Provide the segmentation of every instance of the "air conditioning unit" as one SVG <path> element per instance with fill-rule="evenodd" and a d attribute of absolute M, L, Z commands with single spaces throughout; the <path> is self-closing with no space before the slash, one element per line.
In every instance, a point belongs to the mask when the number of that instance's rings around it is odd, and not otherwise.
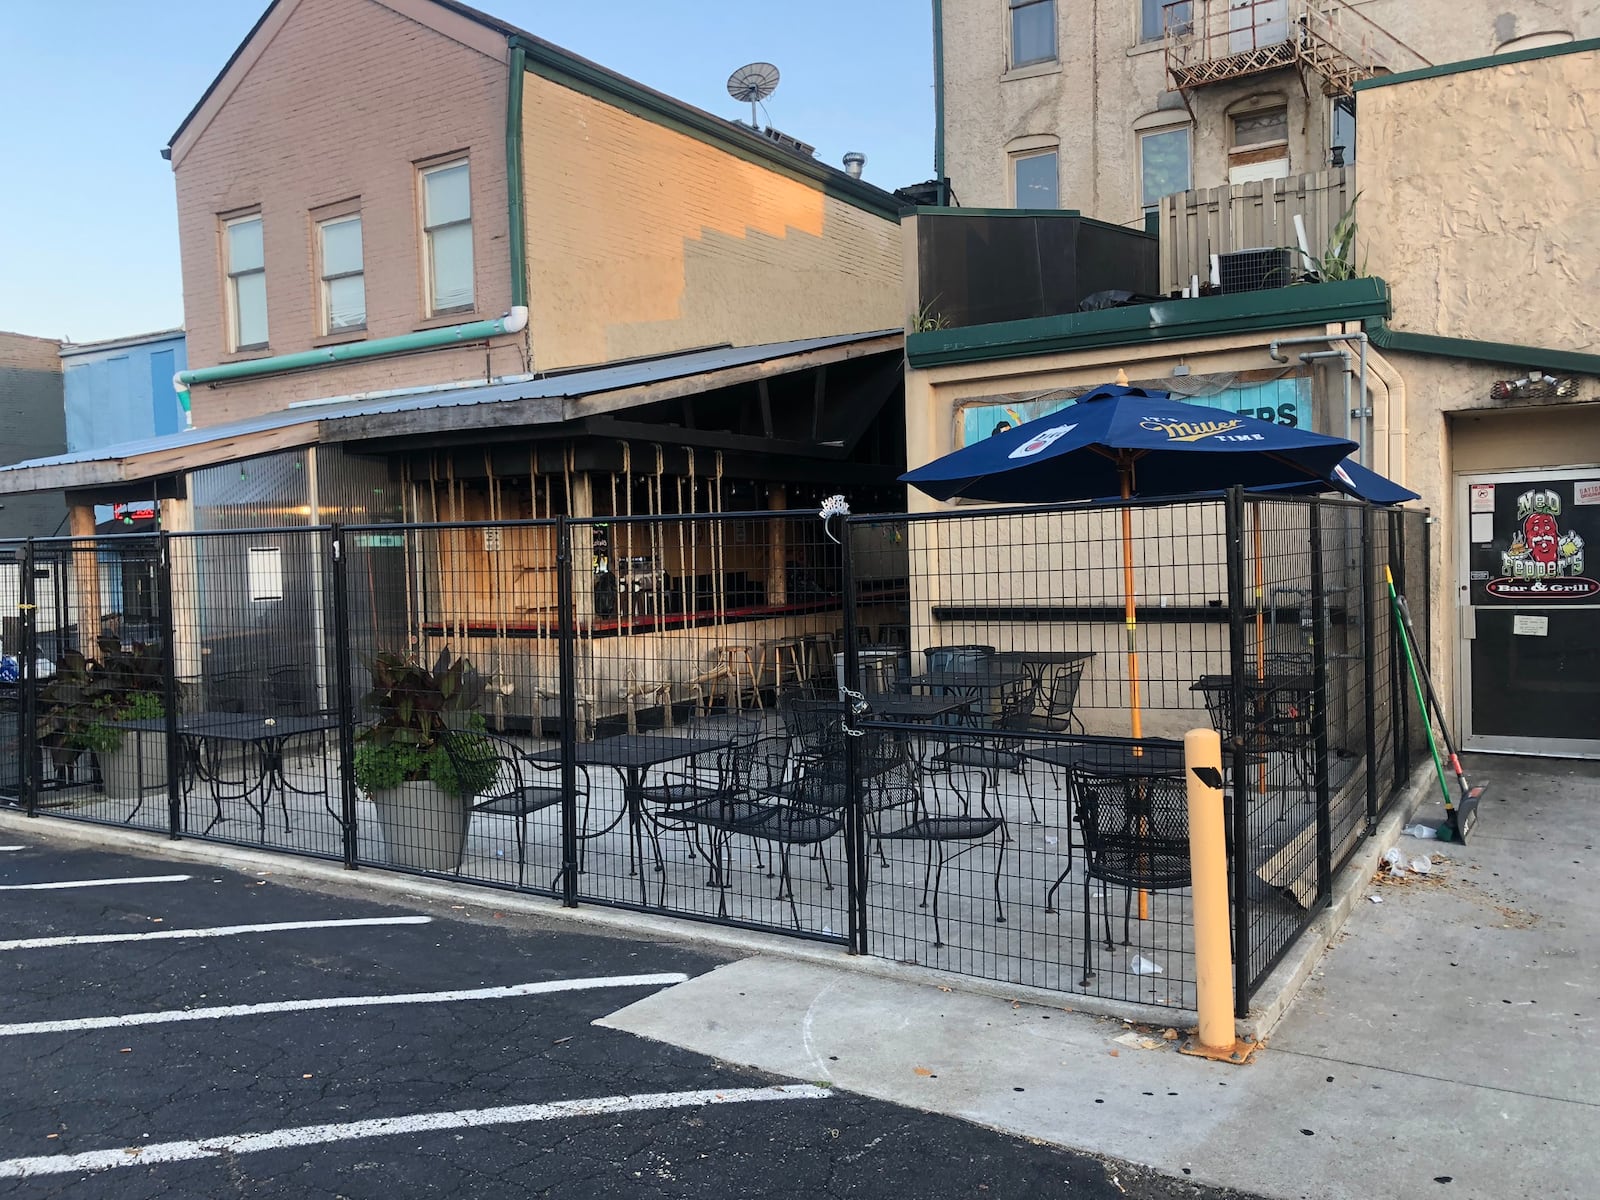
<path fill-rule="evenodd" d="M 1220 290 L 1226 295 L 1288 286 L 1293 281 L 1291 273 L 1292 253 L 1286 248 L 1255 248 L 1220 254 L 1218 258 Z"/>

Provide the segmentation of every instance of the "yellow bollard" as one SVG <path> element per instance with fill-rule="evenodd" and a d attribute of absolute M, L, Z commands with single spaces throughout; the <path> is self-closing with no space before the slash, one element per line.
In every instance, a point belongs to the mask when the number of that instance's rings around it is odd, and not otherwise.
<path fill-rule="evenodd" d="M 1197 1036 L 1181 1048 L 1184 1053 L 1235 1063 L 1247 1061 L 1257 1044 L 1241 1042 L 1235 1037 L 1233 975 L 1230 932 L 1222 765 L 1220 736 L 1211 728 L 1189 730 L 1184 739 L 1184 753 L 1193 902 L 1198 1020 Z"/>

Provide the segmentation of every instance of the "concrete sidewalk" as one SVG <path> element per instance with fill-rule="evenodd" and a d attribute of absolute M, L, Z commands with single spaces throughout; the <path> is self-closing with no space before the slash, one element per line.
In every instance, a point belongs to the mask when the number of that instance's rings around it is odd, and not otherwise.
<path fill-rule="evenodd" d="M 1439 855 L 1429 875 L 1365 886 L 1348 925 L 1317 966 L 1257 1063 L 1229 1068 L 1179 1056 L 1157 1030 L 1134 1031 L 1118 1020 L 962 991 L 959 979 L 940 986 L 892 980 L 816 963 L 762 957 L 743 960 L 625 1009 L 606 1023 L 732 1061 L 969 1119 L 1011 1132 L 1151 1166 L 1173 1175 L 1283 1197 L 1470 1197 L 1491 1200 L 1593 1196 L 1600 1119 L 1595 1024 L 1600 1014 L 1600 907 L 1594 904 L 1593 818 L 1600 801 L 1600 764 L 1480 757 L 1469 761 L 1469 775 L 1493 784 L 1478 832 L 1467 846 L 1400 838 L 1404 856 Z M 1441 806 L 1419 811 L 1420 821 L 1442 820 Z"/>

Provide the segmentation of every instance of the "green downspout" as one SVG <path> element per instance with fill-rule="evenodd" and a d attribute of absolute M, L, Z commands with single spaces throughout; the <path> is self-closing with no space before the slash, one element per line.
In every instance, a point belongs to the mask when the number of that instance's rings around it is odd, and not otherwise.
<path fill-rule="evenodd" d="M 527 326 L 527 307 L 520 305 L 500 317 L 369 341 L 343 344 L 310 351 L 180 371 L 174 377 L 174 385 L 188 425 L 190 410 L 190 386 L 197 384 L 211 384 L 452 345 L 472 343 L 503 334 L 517 333 Z"/>
<path fill-rule="evenodd" d="M 523 101 L 526 51 L 513 37 L 509 42 L 509 71 L 506 122 L 506 157 L 512 305 L 527 307 L 526 249 L 523 186 Z"/>
<path fill-rule="evenodd" d="M 935 118 L 934 147 L 934 164 L 937 189 L 937 204 L 942 207 L 949 204 L 946 181 L 945 156 L 945 101 L 942 0 L 932 0 Z"/>

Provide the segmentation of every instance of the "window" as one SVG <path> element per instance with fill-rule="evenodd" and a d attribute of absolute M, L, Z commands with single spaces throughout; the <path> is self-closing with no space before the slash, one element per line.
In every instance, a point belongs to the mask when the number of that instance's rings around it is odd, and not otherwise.
<path fill-rule="evenodd" d="M 1286 106 L 1236 114 L 1232 119 L 1233 133 L 1232 145 L 1236 149 L 1244 149 L 1281 142 L 1286 143 L 1288 134 L 1288 118 Z"/>
<path fill-rule="evenodd" d="M 1188 0 L 1141 0 L 1141 41 L 1161 40 L 1169 26 L 1175 32 L 1188 32 L 1192 27 L 1192 3 Z"/>
<path fill-rule="evenodd" d="M 1009 0 L 1011 23 L 1011 57 L 1010 66 L 1014 68 L 1038 63 L 1055 61 L 1057 57 L 1056 38 L 1056 16 L 1054 0 Z"/>
<path fill-rule="evenodd" d="M 227 302 L 231 350 L 238 350 L 265 347 L 268 342 L 267 301 L 264 260 L 263 223 L 259 212 L 229 220 L 224 223 L 224 233 L 228 286 Z"/>
<path fill-rule="evenodd" d="M 1055 149 L 1043 152 L 1014 157 L 1013 164 L 1015 206 L 1019 208 L 1040 209 L 1051 209 L 1059 207 L 1058 188 L 1058 157 Z"/>
<path fill-rule="evenodd" d="M 425 169 L 421 173 L 426 282 L 430 315 L 471 309 L 474 305 L 474 278 L 469 167 L 465 159 Z"/>
<path fill-rule="evenodd" d="M 1330 164 L 1336 167 L 1355 162 L 1356 131 L 1355 97 L 1336 97 L 1332 102 L 1330 114 Z"/>
<path fill-rule="evenodd" d="M 1141 204 L 1146 214 L 1156 210 L 1162 196 L 1188 190 L 1191 186 L 1191 132 L 1188 125 L 1140 134 Z"/>
<path fill-rule="evenodd" d="M 366 319 L 361 215 L 355 214 L 322 221 L 318 225 L 321 284 L 322 334 L 365 329 Z"/>

